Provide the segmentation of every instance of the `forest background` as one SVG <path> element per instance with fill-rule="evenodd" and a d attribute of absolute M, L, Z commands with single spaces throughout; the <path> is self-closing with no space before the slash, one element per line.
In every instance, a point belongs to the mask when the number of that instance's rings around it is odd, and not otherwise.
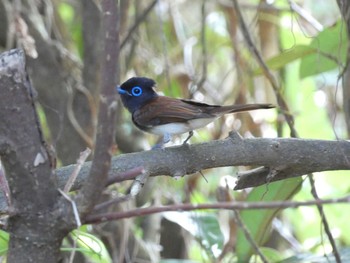
<path fill-rule="evenodd" d="M 113 124 L 113 128 L 104 129 L 115 138 L 115 146 L 104 149 L 116 156 L 111 165 L 119 173 L 109 187 L 99 186 L 103 193 L 90 194 L 86 187 L 79 191 L 83 184 L 79 180 L 70 196 L 77 202 L 83 225 L 68 234 L 76 220 L 66 224 L 64 242 L 60 246 L 61 256 L 68 262 L 326 262 L 346 262 L 350 257 L 348 194 L 350 189 L 348 151 L 346 147 L 350 132 L 350 98 L 348 41 L 349 37 L 350 5 L 345 1 L 288 0 L 268 1 L 234 1 L 222 0 L 168 1 L 164 0 L 144 1 L 40 1 L 34 0 L 18 1 L 0 0 L 0 52 L 21 48 L 26 54 L 26 71 L 35 90 L 34 98 L 44 139 L 53 151 L 58 175 L 72 168 L 87 146 L 94 151 L 92 159 L 98 156 L 99 125 L 104 108 L 99 105 L 101 97 L 114 96 L 115 114 L 105 124 Z M 145 76 L 155 79 L 158 91 L 167 96 L 199 100 L 211 104 L 274 103 L 277 110 L 265 110 L 226 116 L 195 132 L 189 150 L 179 147 L 134 155 L 127 154 L 149 150 L 157 141 L 156 136 L 145 134 L 137 129 L 115 94 L 105 93 L 105 86 L 114 87 L 133 76 Z M 135 182 L 127 180 L 143 174 L 160 175 L 160 155 L 178 167 L 192 161 L 192 168 L 185 168 L 178 173 L 166 170 L 165 176 L 148 177 L 140 193 L 132 198 L 129 193 L 134 191 Z M 9 244 L 9 235 L 15 236 L 12 209 L 2 208 L 3 213 L 11 216 L 9 226 L 6 217 L 0 241 L 0 251 L 3 258 L 16 254 L 14 242 Z M 265 145 L 283 148 L 281 166 L 266 165 L 278 159 Z M 327 163 L 332 171 L 316 170 L 316 164 L 299 161 L 311 155 L 321 163 Z M 263 178 L 258 182 L 237 181 L 237 173 L 242 177 L 255 173 L 272 176 Z M 2 185 L 3 193 L 11 196 L 16 208 L 16 194 L 11 186 L 17 183 L 10 180 L 10 192 Z M 219 152 L 233 146 L 241 155 L 226 155 L 227 161 Z M 213 159 L 195 161 L 194 154 Z M 181 138 L 176 138 L 174 145 L 181 145 Z M 83 196 L 95 203 L 80 201 Z M 107 59 L 106 51 L 112 52 L 111 59 Z M 6 155 L 1 147 L 2 162 Z M 57 183 L 64 186 L 65 177 Z M 291 163 L 299 166 L 289 170 Z M 259 166 L 265 166 L 260 170 L 251 170 Z M 108 38 L 106 32 L 116 33 Z M 303 139 L 288 141 L 290 137 Z M 287 138 L 280 141 L 270 138 Z M 152 168 L 142 163 L 152 163 Z M 227 145 L 220 149 L 220 143 Z M 337 166 L 342 159 L 344 164 Z"/>

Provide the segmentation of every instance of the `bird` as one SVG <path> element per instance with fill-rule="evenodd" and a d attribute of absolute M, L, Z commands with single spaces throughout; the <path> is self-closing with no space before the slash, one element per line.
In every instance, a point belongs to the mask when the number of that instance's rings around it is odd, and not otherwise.
<path fill-rule="evenodd" d="M 185 145 L 193 135 L 193 131 L 203 127 L 212 122 L 216 119 L 226 114 L 253 110 L 274 108 L 275 106 L 271 104 L 246 104 L 222 106 L 218 105 L 211 105 L 191 100 L 179 99 L 160 95 L 155 91 L 156 83 L 154 80 L 146 77 L 132 77 L 116 88 L 121 97 L 122 102 L 125 108 L 131 113 L 132 121 L 137 127 L 143 131 L 164 137 L 162 145 L 168 143 L 171 139 L 172 135 L 176 135 L 190 133 L 183 143 Z"/>

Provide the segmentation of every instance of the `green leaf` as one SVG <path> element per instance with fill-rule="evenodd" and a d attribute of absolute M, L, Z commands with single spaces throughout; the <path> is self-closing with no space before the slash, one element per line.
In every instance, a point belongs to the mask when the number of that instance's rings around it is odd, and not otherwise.
<path fill-rule="evenodd" d="M 67 251 L 71 251 L 75 249 L 75 250 L 79 251 L 86 256 L 89 260 L 90 261 L 96 263 L 112 263 L 112 260 L 105 246 L 101 240 L 95 236 L 86 232 L 85 232 L 78 230 L 74 230 L 72 233 L 73 239 L 77 239 L 77 248 L 63 248 L 60 250 Z"/>
<path fill-rule="evenodd" d="M 75 12 L 73 7 L 70 5 L 66 3 L 62 2 L 60 2 L 58 6 L 58 12 L 64 22 L 69 23 L 71 23 L 74 19 Z"/>
<path fill-rule="evenodd" d="M 224 240 L 217 217 L 212 214 L 210 214 L 199 212 L 194 213 L 192 212 L 167 212 L 163 214 L 166 219 L 179 225 L 187 231 L 200 242 L 207 252 L 211 252 L 209 255 L 215 258 L 220 255 L 222 251 Z"/>
<path fill-rule="evenodd" d="M 303 58 L 309 55 L 317 52 L 317 49 L 314 48 L 309 46 L 303 45 L 298 45 L 293 48 L 285 51 L 284 52 L 269 59 L 265 62 L 270 70 L 279 70 L 288 64 L 298 59 Z M 254 75 L 261 75 L 263 72 L 261 68 L 258 68 L 254 70 Z"/>
<path fill-rule="evenodd" d="M 6 254 L 8 250 L 9 234 L 6 232 L 2 230 L 0 230 L 0 256 L 2 256 Z"/>
<path fill-rule="evenodd" d="M 315 49 L 317 52 L 308 56 L 304 57 L 301 62 L 300 69 L 300 77 L 303 78 L 321 73 L 343 66 L 346 60 L 347 49 L 348 43 L 346 33 L 346 25 L 341 21 L 319 33 L 317 37 L 313 39 L 309 46 L 311 49 Z"/>
<path fill-rule="evenodd" d="M 290 179 L 272 183 L 254 188 L 249 194 L 247 200 L 252 202 L 259 201 L 271 201 L 286 200 L 290 199 L 293 195 L 299 191 L 302 183 L 302 178 L 300 177 Z M 241 218 L 252 237 L 258 245 L 262 245 L 269 236 L 270 224 L 273 219 L 279 211 L 278 209 L 267 209 L 263 210 L 245 210 L 240 213 Z M 240 229 L 237 236 L 236 253 L 238 258 L 238 262 L 248 262 L 254 252 L 253 248 L 245 236 L 242 230 Z"/>
<path fill-rule="evenodd" d="M 284 258 L 278 250 L 266 247 L 263 247 L 259 249 L 269 262 L 277 262 L 282 260 Z"/>
<path fill-rule="evenodd" d="M 346 59 L 346 55 L 348 43 L 346 33 L 346 26 L 340 22 L 330 27 L 319 33 L 319 35 L 313 39 L 309 45 L 297 45 L 293 48 L 285 51 L 267 60 L 266 64 L 270 70 L 279 70 L 288 64 L 298 59 L 301 59 L 301 63 L 299 72 L 300 78 L 304 78 L 310 76 L 322 73 L 344 65 Z M 255 75 L 261 75 L 263 72 L 261 68 L 258 68 L 253 71 Z"/>

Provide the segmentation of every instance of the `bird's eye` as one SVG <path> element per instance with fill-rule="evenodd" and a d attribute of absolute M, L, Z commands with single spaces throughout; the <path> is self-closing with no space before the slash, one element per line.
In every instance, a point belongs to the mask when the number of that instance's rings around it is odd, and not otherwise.
<path fill-rule="evenodd" d="M 142 93 L 142 89 L 140 87 L 136 86 L 132 88 L 131 92 L 133 96 L 140 96 Z"/>

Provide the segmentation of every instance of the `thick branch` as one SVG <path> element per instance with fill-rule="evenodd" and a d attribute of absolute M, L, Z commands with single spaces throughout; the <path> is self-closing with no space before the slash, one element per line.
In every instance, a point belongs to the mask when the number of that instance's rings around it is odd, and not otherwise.
<path fill-rule="evenodd" d="M 350 141 L 307 140 L 303 139 L 279 138 L 272 139 L 258 138 L 243 139 L 233 132 L 229 137 L 223 140 L 193 145 L 187 145 L 121 155 L 113 157 L 109 176 L 115 178 L 116 174 L 121 173 L 140 166 L 151 176 L 167 175 L 174 176 L 181 176 L 210 168 L 230 166 L 263 166 L 254 170 L 247 172 L 238 179 L 235 189 L 240 189 L 258 186 L 266 183 L 299 176 L 313 172 L 332 170 L 350 170 Z M 76 165 L 70 165 L 56 170 L 56 174 L 59 187 L 63 189 L 66 182 L 74 169 Z M 72 189 L 76 190 L 80 188 L 88 177 L 92 162 L 87 162 L 83 166 Z M 0 212 L 6 212 L 6 200 L 1 196 L 0 201 Z"/>
<path fill-rule="evenodd" d="M 1 150 L 1 159 L 5 168 L 11 191 L 12 202 L 15 208 L 24 211 L 29 209 L 33 212 L 38 211 L 49 204 L 53 205 L 57 193 L 53 179 L 50 175 L 51 170 L 49 154 L 45 146 L 37 116 L 35 111 L 33 93 L 35 93 L 28 79 L 25 69 L 25 59 L 23 51 L 19 50 L 13 50 L 3 53 L 0 57 L 0 90 L 1 94 L 0 99 L 0 122 Z"/>
<path fill-rule="evenodd" d="M 44 142 L 34 103 L 34 90 L 29 81 L 25 68 L 25 59 L 23 51 L 16 49 L 4 53 L 0 55 L 0 140 L 0 154 L 10 188 L 12 211 L 9 221 L 10 236 L 8 262 L 53 262 L 58 257 L 60 244 L 64 234 L 58 235 L 59 231 L 52 219 L 53 210 L 58 193 L 52 172 L 49 153 Z M 42 232 L 36 231 L 39 228 Z"/>
<path fill-rule="evenodd" d="M 266 183 L 303 175 L 313 172 L 332 170 L 346 170 L 350 169 L 350 141 L 308 140 L 304 139 L 282 138 L 271 139 L 263 138 L 254 138 L 244 139 L 233 132 L 229 137 L 223 140 L 193 145 L 188 145 L 121 155 L 113 158 L 110 175 L 123 172 L 136 167 L 142 167 L 152 176 L 164 175 L 177 176 L 181 176 L 197 172 L 205 169 L 228 166 L 263 166 L 264 168 L 257 169 L 246 173 L 238 179 L 236 189 L 241 189 L 261 185 Z M 57 170 L 59 184 L 62 186 L 75 166 L 67 166 Z M 90 162 L 85 164 L 78 177 L 77 183 L 73 188 L 78 189 L 88 174 L 90 167 Z"/>

